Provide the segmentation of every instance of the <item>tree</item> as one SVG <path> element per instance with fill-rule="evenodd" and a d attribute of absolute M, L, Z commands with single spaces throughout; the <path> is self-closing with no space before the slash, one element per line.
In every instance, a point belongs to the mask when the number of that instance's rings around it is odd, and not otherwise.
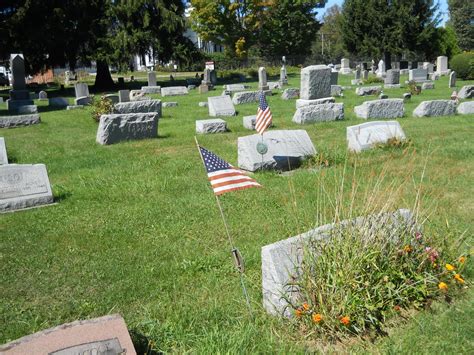
<path fill-rule="evenodd" d="M 448 58 L 452 58 L 455 55 L 461 53 L 461 49 L 459 48 L 458 41 L 455 31 L 451 25 L 447 24 L 444 28 L 437 28 L 440 33 L 440 41 L 439 54 L 447 56 Z"/>
<path fill-rule="evenodd" d="M 341 28 L 343 42 L 347 50 L 352 54 L 363 57 L 370 57 L 374 59 L 383 57 L 387 67 L 391 68 L 391 55 L 394 54 L 399 56 L 410 53 L 418 55 L 423 55 L 427 58 L 433 58 L 437 51 L 439 39 L 436 27 L 440 20 L 436 5 L 433 0 L 346 0 L 343 5 Z"/>
<path fill-rule="evenodd" d="M 458 40 L 458 44 L 461 49 L 465 51 L 469 51 L 474 49 L 474 6 L 472 1 L 460 0 L 448 0 L 448 3 L 450 18 L 449 22 L 456 34 Z"/>
<path fill-rule="evenodd" d="M 314 39 L 314 35 L 321 26 L 316 17 L 317 14 L 316 9 L 324 6 L 327 1 L 305 1 L 283 0 L 275 0 L 265 11 L 264 19 L 262 22 L 257 41 L 262 54 L 267 57 L 287 55 L 306 55 L 310 53 L 311 49 L 311 43 Z"/>

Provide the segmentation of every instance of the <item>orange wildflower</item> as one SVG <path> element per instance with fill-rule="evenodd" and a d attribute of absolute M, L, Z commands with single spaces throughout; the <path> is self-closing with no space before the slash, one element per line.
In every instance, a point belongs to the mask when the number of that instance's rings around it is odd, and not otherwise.
<path fill-rule="evenodd" d="M 295 310 L 295 313 L 296 317 L 300 318 L 302 316 L 303 312 L 302 310 L 298 308 L 298 309 Z"/>
<path fill-rule="evenodd" d="M 308 311 L 310 308 L 309 304 L 307 303 L 303 303 L 302 306 L 305 311 Z"/>
<path fill-rule="evenodd" d="M 445 265 L 445 266 L 448 271 L 452 271 L 456 268 L 454 266 L 448 263 Z"/>
<path fill-rule="evenodd" d="M 317 313 L 312 315 L 312 319 L 314 323 L 318 323 L 322 321 L 323 320 L 323 316 L 321 314 Z"/>
<path fill-rule="evenodd" d="M 346 325 L 346 326 L 350 324 L 350 320 L 349 316 L 345 316 L 340 319 L 340 320 L 342 324 Z"/>
<path fill-rule="evenodd" d="M 413 250 L 411 246 L 410 245 L 406 245 L 404 248 L 404 251 L 407 253 L 409 253 Z"/>
<path fill-rule="evenodd" d="M 463 264 L 465 262 L 466 258 L 464 256 L 460 256 L 462 257 L 459 257 L 458 262 L 459 260 L 459 263 Z"/>
<path fill-rule="evenodd" d="M 465 281 L 464 280 L 461 276 L 460 274 L 455 274 L 454 277 L 459 283 L 464 284 Z"/>
<path fill-rule="evenodd" d="M 442 282 L 441 281 L 438 285 L 439 289 L 445 291 L 449 290 L 448 289 L 448 287 L 446 283 Z"/>
<path fill-rule="evenodd" d="M 401 309 L 402 308 L 398 305 L 394 306 L 394 308 L 395 311 L 400 311 Z"/>

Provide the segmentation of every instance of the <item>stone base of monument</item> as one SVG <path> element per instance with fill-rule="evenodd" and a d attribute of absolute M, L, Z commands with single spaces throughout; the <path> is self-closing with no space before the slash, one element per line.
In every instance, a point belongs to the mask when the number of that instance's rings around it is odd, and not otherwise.
<path fill-rule="evenodd" d="M 38 107 L 35 105 L 24 105 L 26 106 L 21 106 L 19 107 L 15 110 L 17 114 L 21 115 L 30 114 L 34 114 L 38 113 Z"/>
<path fill-rule="evenodd" d="M 292 121 L 298 124 L 302 124 L 320 122 L 324 122 L 331 121 L 340 120 L 344 119 L 344 103 L 326 103 L 324 104 L 304 106 L 297 109 L 293 117 Z"/>
<path fill-rule="evenodd" d="M 332 232 L 342 228 L 354 228 L 367 225 L 383 225 L 388 234 L 396 234 L 397 229 L 401 233 L 407 230 L 416 231 L 416 224 L 411 210 L 401 209 L 393 213 L 386 213 L 357 218 L 353 220 L 345 220 L 337 224 L 328 224 L 299 235 L 262 247 L 261 251 L 262 271 L 262 283 L 263 305 L 268 314 L 290 318 L 294 314 L 289 306 L 288 300 L 294 304 L 300 304 L 304 301 L 295 282 L 301 278 L 301 266 L 304 260 L 305 252 L 315 243 L 331 238 Z"/>
<path fill-rule="evenodd" d="M 0 346 L 0 353 L 6 355 L 41 354 L 60 355 L 83 354 L 116 354 L 137 355 L 135 350 L 124 320 L 120 315 L 116 314 L 87 320 L 82 320 L 64 324 L 29 335 Z"/>
<path fill-rule="evenodd" d="M 352 70 L 349 68 L 341 68 L 339 71 L 340 74 L 346 75 L 348 74 L 352 74 Z"/>
<path fill-rule="evenodd" d="M 401 88 L 401 85 L 399 84 L 384 84 L 384 89 L 397 89 Z"/>
<path fill-rule="evenodd" d="M 209 92 L 210 88 L 210 86 L 209 85 L 201 84 L 198 88 L 198 90 L 199 94 L 203 94 Z"/>
<path fill-rule="evenodd" d="M 227 122 L 221 119 L 209 119 L 207 120 L 197 120 L 195 124 L 196 124 L 196 133 L 203 134 L 207 134 L 222 133 L 227 132 Z"/>
<path fill-rule="evenodd" d="M 161 94 L 161 86 L 142 86 L 141 89 L 142 92 L 146 94 Z"/>
<path fill-rule="evenodd" d="M 76 106 L 77 105 L 88 105 L 92 104 L 92 98 L 89 96 L 85 96 L 83 97 L 76 98 L 74 101 Z"/>
<path fill-rule="evenodd" d="M 162 101 L 153 99 L 147 99 L 145 100 L 133 101 L 118 103 L 114 105 L 114 113 L 121 113 L 125 114 L 132 113 L 147 113 L 151 112 L 156 113 L 160 118 L 162 115 Z"/>
<path fill-rule="evenodd" d="M 390 119 L 403 117 L 404 113 L 404 104 L 403 99 L 381 99 L 379 100 L 367 101 L 360 105 L 354 107 L 354 112 L 358 118 L 368 119 L 377 118 L 383 118 Z"/>
<path fill-rule="evenodd" d="M 27 115 L 5 116 L 0 116 L 0 128 L 13 128 L 17 127 L 33 125 L 34 124 L 38 124 L 41 122 L 39 114 L 29 114 Z"/>
<path fill-rule="evenodd" d="M 349 150 L 356 153 L 373 148 L 377 144 L 385 144 L 391 139 L 395 138 L 399 140 L 405 140 L 406 138 L 405 134 L 398 121 L 373 121 L 354 126 L 350 126 L 346 128 L 346 134 Z"/>
<path fill-rule="evenodd" d="M 10 164 L 0 166 L 0 190 L 2 193 L 0 196 L 0 212 L 5 212 L 51 204 L 53 201 L 53 196 L 45 164 Z"/>
<path fill-rule="evenodd" d="M 10 99 L 6 100 L 7 109 L 10 111 L 18 111 L 19 107 L 34 105 L 34 101 L 30 99 L 19 100 L 15 100 Z"/>
<path fill-rule="evenodd" d="M 425 101 L 421 102 L 413 112 L 413 117 L 432 117 L 453 115 L 455 114 L 456 108 L 455 102 L 452 100 L 433 100 L 431 101 Z"/>
<path fill-rule="evenodd" d="M 296 107 L 297 109 L 302 107 L 316 105 L 324 104 L 329 103 L 335 103 L 335 98 L 333 97 L 328 97 L 324 98 L 316 99 L 311 100 L 299 99 L 296 100 Z"/>
<path fill-rule="evenodd" d="M 145 139 L 148 138 L 156 138 L 158 134 L 158 124 L 159 118 L 157 112 L 153 112 L 149 113 L 138 113 L 118 114 L 102 115 L 100 118 L 99 126 L 97 131 L 96 142 L 103 145 L 113 144 L 121 141 Z"/>
<path fill-rule="evenodd" d="M 270 170 L 285 171 L 294 169 L 299 167 L 305 158 L 315 155 L 316 151 L 306 131 L 304 130 L 273 130 L 265 132 L 263 136 L 256 134 L 238 138 L 238 164 L 239 168 L 249 171 L 266 170 Z M 262 142 L 263 138 L 263 143 L 267 145 L 268 151 L 262 155 L 257 150 L 257 144 Z"/>

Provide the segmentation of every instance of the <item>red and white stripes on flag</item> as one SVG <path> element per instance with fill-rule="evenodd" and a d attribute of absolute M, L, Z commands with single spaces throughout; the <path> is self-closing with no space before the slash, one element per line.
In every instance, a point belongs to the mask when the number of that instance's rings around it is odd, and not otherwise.
<path fill-rule="evenodd" d="M 214 191 L 215 195 L 220 195 L 232 191 L 245 189 L 253 187 L 262 187 L 255 180 L 248 176 L 241 170 L 235 168 L 213 153 L 199 146 L 200 151 L 208 176 L 208 178 Z"/>
<path fill-rule="evenodd" d="M 272 124 L 272 114 L 270 109 L 266 101 L 265 95 L 263 91 L 261 91 L 260 94 L 259 105 L 257 110 L 256 123 L 255 128 L 258 133 L 262 135 L 267 128 Z"/>

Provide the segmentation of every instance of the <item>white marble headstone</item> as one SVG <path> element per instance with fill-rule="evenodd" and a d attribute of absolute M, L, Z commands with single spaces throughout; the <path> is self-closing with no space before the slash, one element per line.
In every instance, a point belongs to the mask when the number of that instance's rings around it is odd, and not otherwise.
<path fill-rule="evenodd" d="M 389 139 L 396 138 L 402 140 L 407 139 L 398 121 L 373 121 L 354 126 L 350 126 L 346 128 L 348 145 L 349 150 L 356 152 L 360 152 L 363 150 L 371 149 L 375 144 L 385 144 Z"/>

